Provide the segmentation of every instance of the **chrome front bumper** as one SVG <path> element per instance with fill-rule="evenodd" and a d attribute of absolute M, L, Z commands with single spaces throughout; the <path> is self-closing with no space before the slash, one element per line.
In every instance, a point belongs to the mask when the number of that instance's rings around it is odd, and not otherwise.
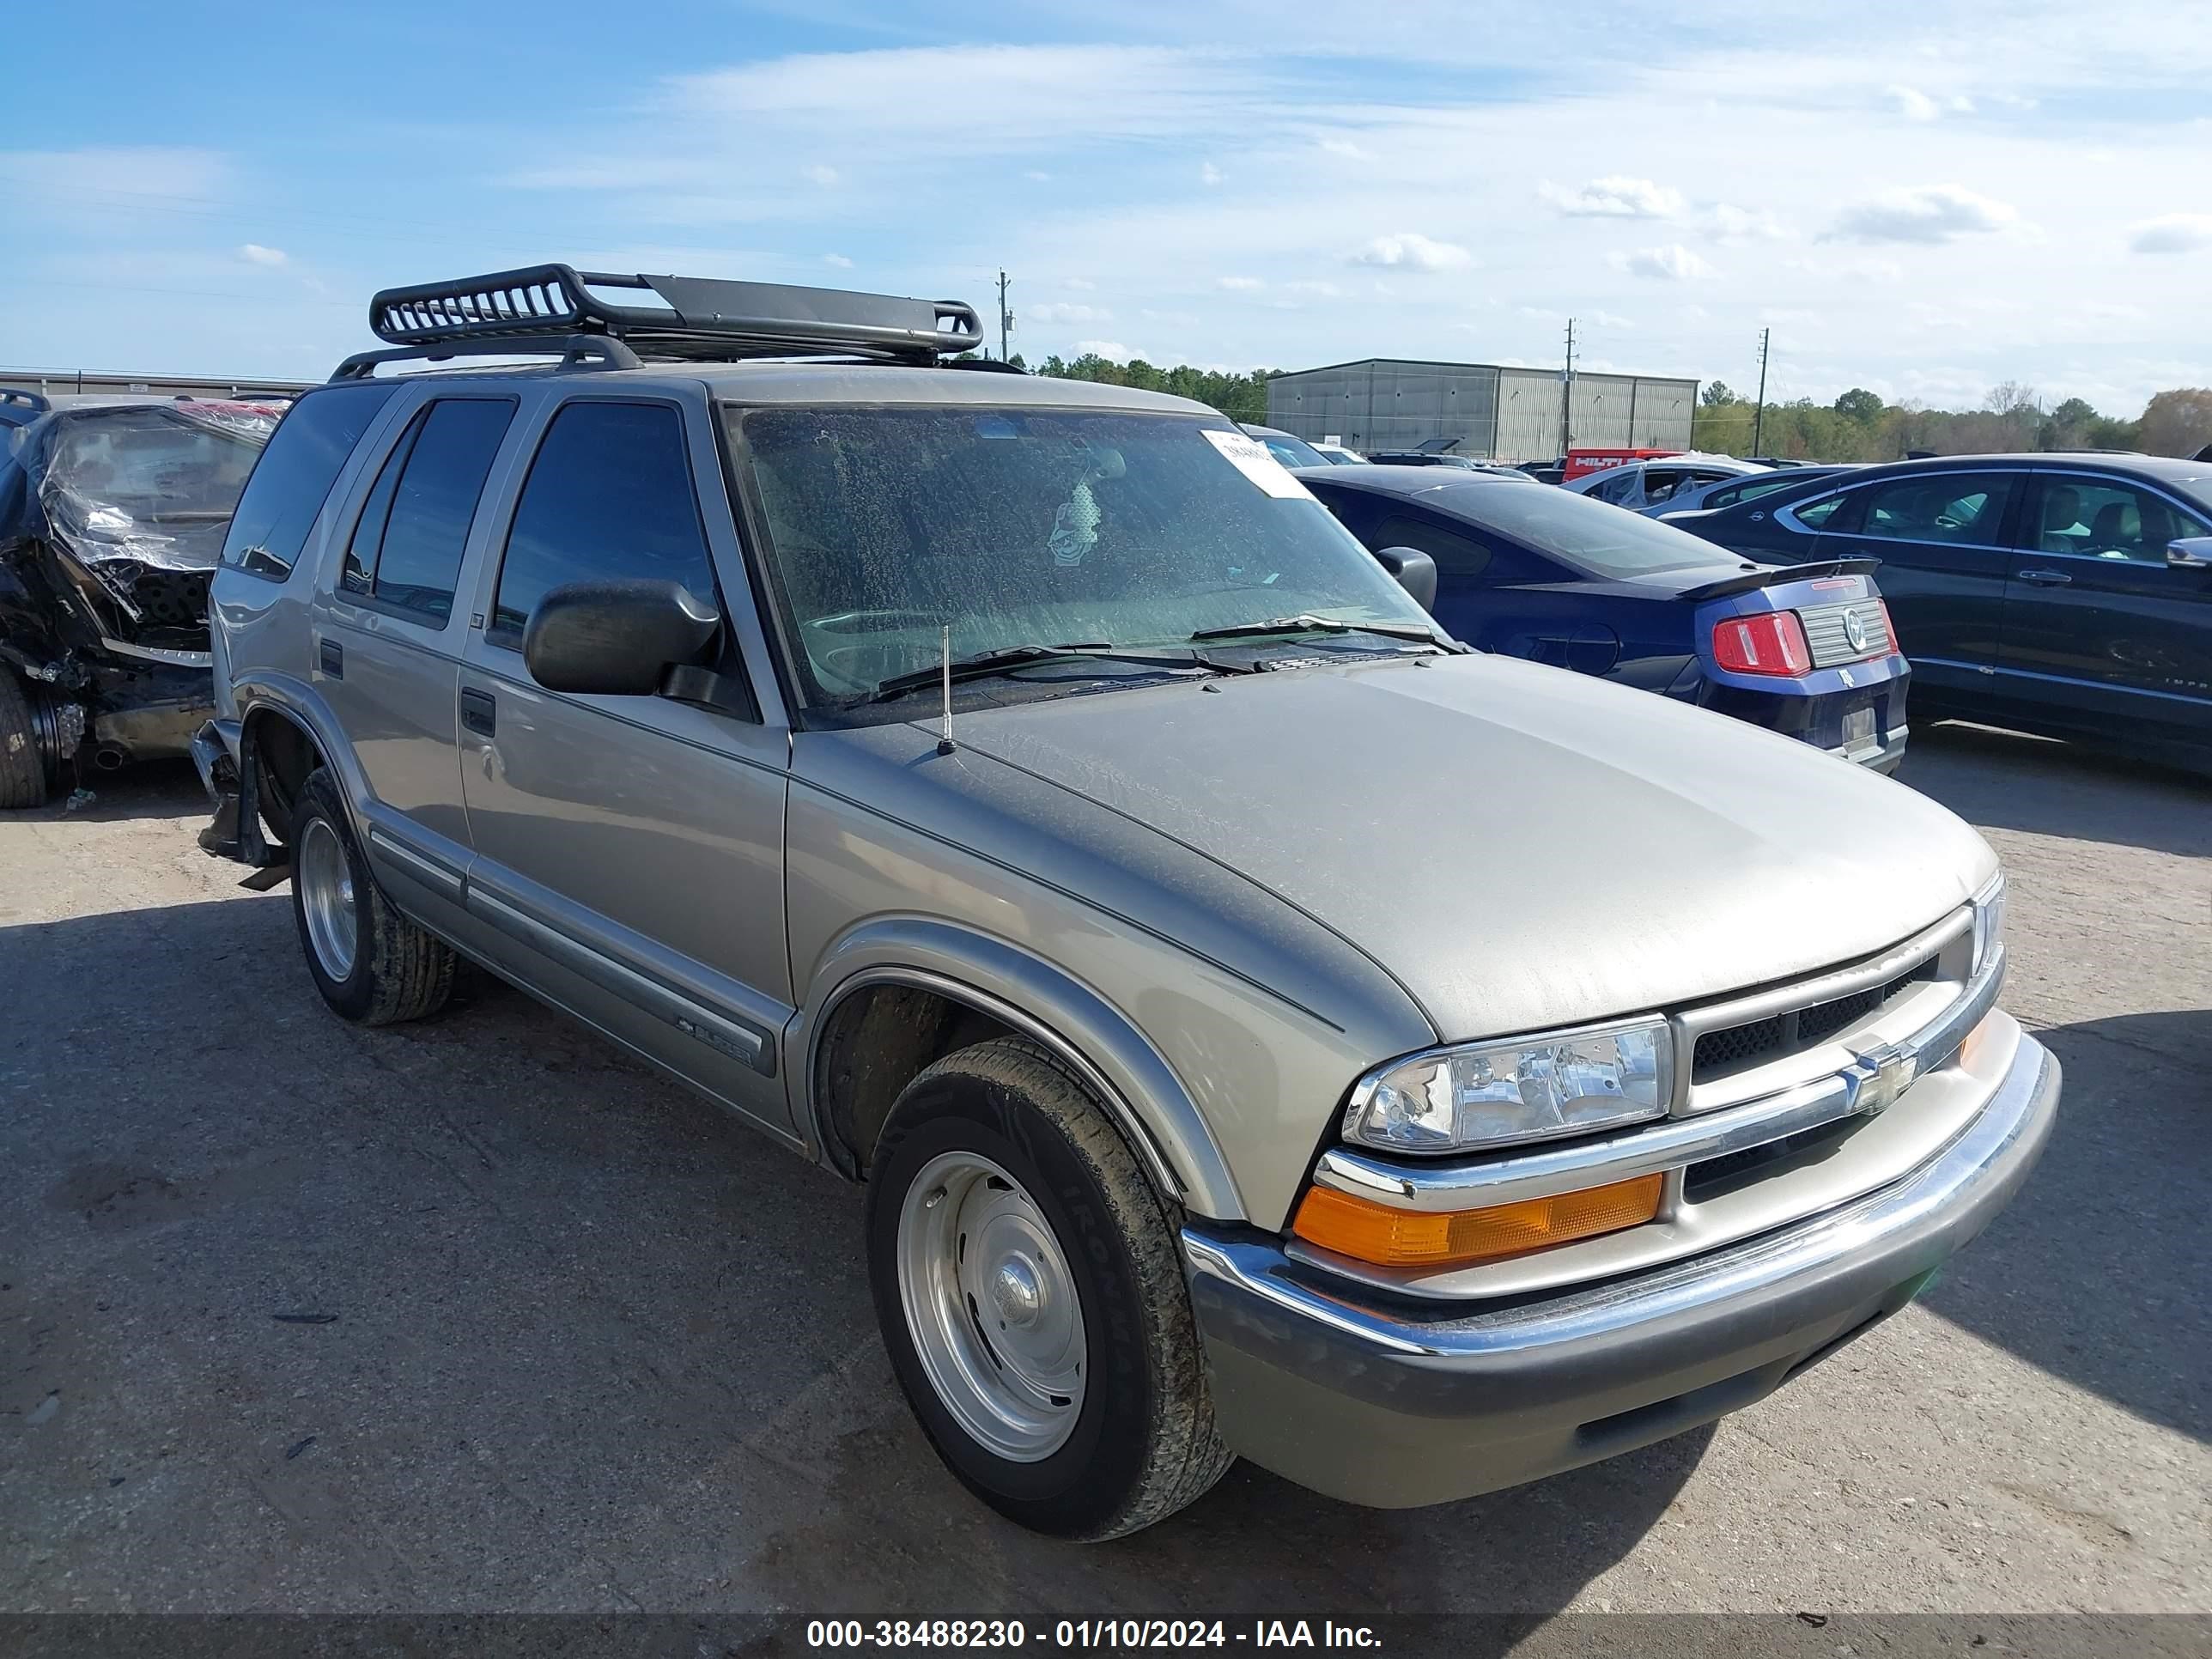
<path fill-rule="evenodd" d="M 1909 1301 L 1947 1258 L 1981 1231 L 2021 1185 L 2049 1137 L 2061 1088 L 2058 1062 L 2026 1032 L 1982 1110 L 1944 1149 L 1899 1181 L 1830 1212 L 1691 1260 L 1598 1285 L 1461 1316 L 1423 1320 L 1404 1298 L 1367 1295 L 1290 1259 L 1270 1237 L 1189 1227 L 1182 1237 L 1222 1434 L 1239 1454 L 1328 1496 L 1384 1508 L 1436 1504 L 1540 1478 L 1669 1437 L 1751 1403 Z"/>

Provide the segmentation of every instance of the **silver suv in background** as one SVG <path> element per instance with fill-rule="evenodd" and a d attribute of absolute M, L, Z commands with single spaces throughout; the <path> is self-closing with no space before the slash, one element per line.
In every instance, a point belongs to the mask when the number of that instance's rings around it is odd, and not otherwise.
<path fill-rule="evenodd" d="M 1939 805 L 1776 735 L 1586 678 L 1454 646 L 1407 590 L 1435 573 L 1419 553 L 1367 554 L 1252 437 L 1194 402 L 939 363 L 977 337 L 964 305 L 545 267 L 378 295 L 371 321 L 387 342 L 294 405 L 246 490 L 213 591 L 217 714 L 198 748 L 220 810 L 208 844 L 290 884 L 307 973 L 336 1014 L 369 1025 L 434 1012 L 465 956 L 584 1021 L 793 1150 L 866 1184 L 866 1265 L 895 1374 L 951 1472 L 1006 1516 L 1055 1534 L 1099 1539 L 1153 1523 L 1203 1493 L 1237 1454 L 1352 1502 L 1421 1505 L 1535 1478 L 1668 1436 L 1751 1401 L 1904 1304 L 2025 1179 L 2057 1109 L 2057 1064 L 1996 1002 L 2004 968 L 2002 878 L 1987 845 Z M 380 362 L 480 353 L 547 356 L 546 365 L 382 376 Z"/>

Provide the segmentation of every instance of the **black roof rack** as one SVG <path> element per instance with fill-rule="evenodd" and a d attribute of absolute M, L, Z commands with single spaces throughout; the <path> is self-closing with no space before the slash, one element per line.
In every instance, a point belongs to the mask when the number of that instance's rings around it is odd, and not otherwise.
<path fill-rule="evenodd" d="M 966 304 L 797 286 L 679 276 L 578 271 L 567 264 L 552 264 L 382 291 L 370 303 L 370 328 L 395 349 L 357 354 L 343 363 L 332 379 L 362 378 L 383 361 L 466 356 L 559 354 L 567 366 L 635 367 L 645 358 L 692 362 L 730 362 L 757 357 L 836 356 L 928 365 L 981 343 L 981 328 L 975 311 Z M 591 289 L 647 289 L 661 305 L 615 303 Z"/>

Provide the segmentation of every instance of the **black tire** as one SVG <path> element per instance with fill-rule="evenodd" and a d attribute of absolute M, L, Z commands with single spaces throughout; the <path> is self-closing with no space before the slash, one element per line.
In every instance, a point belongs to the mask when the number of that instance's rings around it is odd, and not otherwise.
<path fill-rule="evenodd" d="M 1083 1540 L 1122 1536 L 1162 1520 L 1205 1494 L 1234 1462 L 1218 1433 L 1170 1213 L 1116 1128 L 1056 1057 L 1025 1038 L 1002 1038 L 958 1051 L 925 1070 L 901 1092 L 877 1149 L 868 1197 L 867 1246 L 874 1304 L 894 1369 L 913 1409 L 945 1464 L 976 1495 L 1006 1517 L 1038 1532 Z M 998 1164 L 1028 1191 L 1054 1235 L 1075 1285 L 1085 1324 L 1086 1385 L 1073 1428 L 1065 1443 L 1039 1462 L 1014 1462 L 982 1445 L 945 1407 L 918 1354 L 899 1286 L 899 1219 L 909 1187 L 932 1160 L 946 1152 L 977 1153 Z"/>
<path fill-rule="evenodd" d="M 334 832 L 350 870 L 357 941 L 349 970 L 343 979 L 334 978 L 320 959 L 313 939 L 296 866 L 292 887 L 295 922 L 307 968 L 325 1002 L 339 1016 L 359 1025 L 382 1025 L 423 1018 L 441 1009 L 452 993 L 458 959 L 450 947 L 399 913 L 379 890 L 352 831 L 335 781 L 326 769 L 318 769 L 307 778 L 293 814 L 291 845 L 296 855 L 314 822 L 325 824 Z"/>
<path fill-rule="evenodd" d="M 0 810 L 21 810 L 45 805 L 49 799 L 52 781 L 28 695 L 13 671 L 0 665 Z"/>

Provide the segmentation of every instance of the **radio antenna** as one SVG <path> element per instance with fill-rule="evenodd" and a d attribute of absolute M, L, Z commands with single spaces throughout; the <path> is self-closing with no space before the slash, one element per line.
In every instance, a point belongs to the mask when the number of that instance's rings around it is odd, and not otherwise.
<path fill-rule="evenodd" d="M 936 750 L 940 755 L 951 755 L 956 750 L 952 730 L 951 682 L 949 640 L 950 630 L 948 623 L 943 628 L 941 635 L 942 703 L 941 731 Z"/>

